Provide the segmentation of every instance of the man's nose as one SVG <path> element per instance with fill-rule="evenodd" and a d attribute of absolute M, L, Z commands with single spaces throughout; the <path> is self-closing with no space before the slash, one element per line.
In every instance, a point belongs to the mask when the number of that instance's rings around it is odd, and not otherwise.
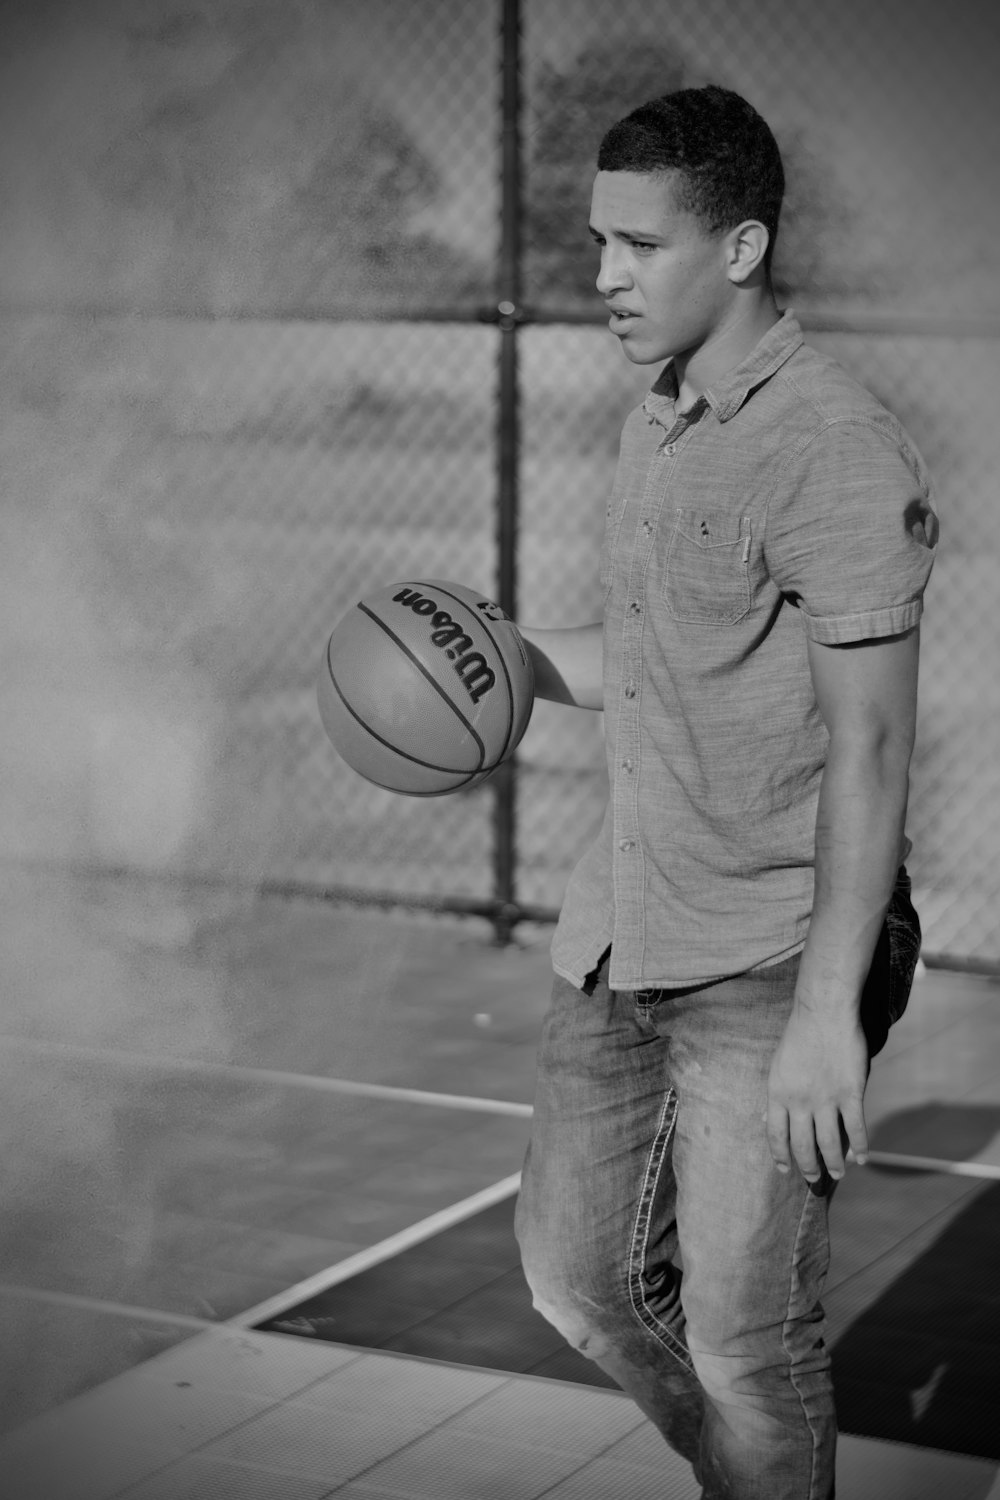
<path fill-rule="evenodd" d="M 599 273 L 596 282 L 597 289 L 601 295 L 607 297 L 617 291 L 629 289 L 633 283 L 627 257 L 620 247 L 606 245 L 602 247 Z"/>

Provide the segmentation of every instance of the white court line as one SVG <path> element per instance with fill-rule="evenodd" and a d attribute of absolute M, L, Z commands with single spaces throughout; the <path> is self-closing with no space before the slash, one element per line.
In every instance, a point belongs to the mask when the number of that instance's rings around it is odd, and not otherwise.
<path fill-rule="evenodd" d="M 0 1046 L 44 1056 L 50 1054 L 166 1072 L 170 1071 L 249 1082 L 257 1082 L 434 1107 L 459 1109 L 511 1117 L 530 1118 L 534 1108 L 528 1103 L 422 1090 L 278 1070 L 247 1067 L 240 1065 L 88 1047 L 50 1040 L 0 1034 Z M 987 1180 L 1000 1179 L 1000 1165 L 879 1151 L 869 1151 L 869 1162 L 876 1165 L 975 1177 Z"/>
<path fill-rule="evenodd" d="M 0 1283 L 0 1294 L 55 1306 L 169 1325 L 200 1332 L 251 1327 L 257 1323 L 266 1321 L 352 1276 L 400 1253 L 436 1234 L 515 1194 L 521 1181 L 518 1172 L 414 1224 L 392 1236 L 286 1289 L 254 1307 L 229 1319 L 215 1320 L 16 1284 Z"/>
<path fill-rule="evenodd" d="M 985 1179 L 1000 1180 L 1000 1165 L 970 1161 L 959 1161 L 872 1150 L 867 1154 L 870 1165 L 900 1168 L 907 1170 L 931 1172 Z"/>
<path fill-rule="evenodd" d="M 88 1047 L 70 1043 L 0 1034 L 0 1046 L 41 1055 L 52 1055 L 166 1072 L 179 1072 L 198 1076 L 269 1084 L 428 1106 L 457 1109 L 507 1116 L 530 1117 L 533 1111 L 531 1104 L 470 1096 L 465 1096 L 270 1069 L 160 1055 L 156 1056 L 119 1050 Z"/>
<path fill-rule="evenodd" d="M 227 1321 L 227 1325 L 246 1328 L 265 1322 L 340 1283 L 407 1250 L 413 1246 L 512 1196 L 518 1191 L 521 1173 L 518 1172 L 440 1211 L 314 1275 Z"/>
<path fill-rule="evenodd" d="M 0 1296 L 8 1296 L 55 1306 L 131 1318 L 136 1320 L 171 1325 L 196 1331 L 207 1331 L 224 1327 L 223 1323 L 199 1317 L 115 1302 L 73 1294 L 61 1293 L 18 1284 L 0 1283 Z"/>

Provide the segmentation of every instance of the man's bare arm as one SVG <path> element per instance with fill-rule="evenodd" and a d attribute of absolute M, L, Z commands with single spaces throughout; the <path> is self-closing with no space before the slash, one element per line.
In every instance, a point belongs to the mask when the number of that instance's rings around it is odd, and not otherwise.
<path fill-rule="evenodd" d="M 836 648 L 809 643 L 809 660 L 818 703 L 831 738 L 820 795 L 816 831 L 816 878 L 813 914 L 800 965 L 794 1008 L 772 1066 L 769 1089 L 768 1133 L 772 1154 L 780 1170 L 788 1170 L 793 1159 L 809 1181 L 821 1177 L 823 1162 L 834 1178 L 844 1173 L 841 1125 L 856 1156 L 863 1158 L 869 1149 L 862 1107 L 869 1060 L 859 1018 L 860 998 L 898 869 L 908 791 L 908 773 L 915 731 L 919 637 L 916 629 L 902 636 Z"/>
<path fill-rule="evenodd" d="M 534 668 L 536 697 L 584 708 L 600 710 L 603 706 L 603 625 L 599 622 L 582 626 L 560 629 L 532 629 L 518 626 L 528 648 Z"/>

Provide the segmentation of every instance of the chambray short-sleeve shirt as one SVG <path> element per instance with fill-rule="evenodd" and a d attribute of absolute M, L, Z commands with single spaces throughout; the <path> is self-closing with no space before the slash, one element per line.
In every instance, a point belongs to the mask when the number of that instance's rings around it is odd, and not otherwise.
<path fill-rule="evenodd" d="M 604 709 L 610 795 L 602 830 L 571 876 L 552 947 L 555 971 L 581 986 L 611 946 L 610 985 L 619 989 L 691 985 L 746 971 L 793 954 L 804 942 L 812 907 L 816 811 L 829 740 L 817 705 L 807 658 L 807 639 L 832 646 L 903 633 L 919 621 L 937 530 L 924 464 L 900 424 L 851 376 L 805 343 L 793 313 L 787 311 L 744 362 L 682 413 L 676 412 L 676 377 L 669 363 L 644 403 L 626 421 L 601 558 L 604 599 Z"/>

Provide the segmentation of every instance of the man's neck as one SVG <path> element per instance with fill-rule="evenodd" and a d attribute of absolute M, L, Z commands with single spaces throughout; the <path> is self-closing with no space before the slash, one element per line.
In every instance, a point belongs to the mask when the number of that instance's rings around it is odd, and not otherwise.
<path fill-rule="evenodd" d="M 692 406 L 705 391 L 744 361 L 781 316 L 771 293 L 768 289 L 751 301 L 740 298 L 733 305 L 732 313 L 696 351 L 675 357 L 674 364 L 678 385 L 677 409 L 682 412 Z"/>

